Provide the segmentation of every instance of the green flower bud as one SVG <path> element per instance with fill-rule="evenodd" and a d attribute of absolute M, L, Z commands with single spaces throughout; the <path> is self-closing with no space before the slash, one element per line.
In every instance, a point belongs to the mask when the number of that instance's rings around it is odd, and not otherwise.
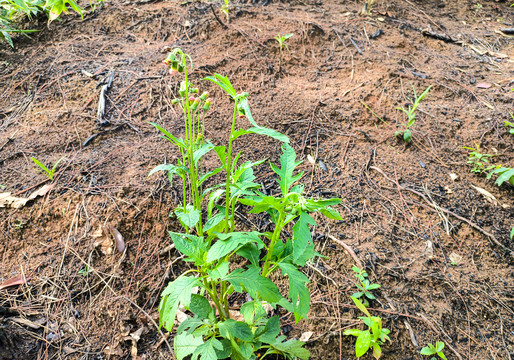
<path fill-rule="evenodd" d="M 196 110 L 198 107 L 200 103 L 200 99 L 198 98 L 194 98 L 193 102 L 191 106 L 191 110 L 196 111 Z"/>
<path fill-rule="evenodd" d="M 200 97 L 201 100 L 204 101 L 208 98 L 209 94 L 208 92 L 203 92 Z"/>
<path fill-rule="evenodd" d="M 203 110 L 208 111 L 212 102 L 212 99 L 210 98 L 208 98 L 205 103 L 203 107 Z"/>

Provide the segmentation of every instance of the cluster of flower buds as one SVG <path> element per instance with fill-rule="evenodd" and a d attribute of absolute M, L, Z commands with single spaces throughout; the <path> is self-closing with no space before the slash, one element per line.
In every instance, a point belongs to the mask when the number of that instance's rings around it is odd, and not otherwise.
<path fill-rule="evenodd" d="M 199 96 L 196 95 L 200 93 L 198 88 L 190 88 L 189 91 L 190 96 L 189 96 L 188 100 L 191 111 L 195 111 L 201 106 L 204 111 L 208 111 L 212 103 L 212 99 L 208 97 L 210 96 L 208 92 L 204 92 Z M 185 81 L 182 81 L 179 91 L 179 95 L 183 100 L 186 95 L 187 86 Z M 172 104 L 175 105 L 182 100 L 177 98 L 172 100 Z"/>
<path fill-rule="evenodd" d="M 175 75 L 179 73 L 183 73 L 184 69 L 184 61 L 181 56 L 177 56 L 175 52 L 170 52 L 168 56 L 163 62 L 165 65 L 169 66 L 169 74 L 171 75 Z"/>

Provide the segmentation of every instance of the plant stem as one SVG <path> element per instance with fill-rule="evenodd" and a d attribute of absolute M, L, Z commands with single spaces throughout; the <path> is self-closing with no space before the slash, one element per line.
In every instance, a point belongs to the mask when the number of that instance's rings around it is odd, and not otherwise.
<path fill-rule="evenodd" d="M 277 241 L 279 240 L 285 217 L 285 213 L 284 209 L 281 209 L 280 213 L 279 218 L 275 226 L 275 229 L 272 235 L 268 252 L 266 258 L 265 263 L 263 267 L 262 276 L 266 277 L 270 274 L 269 268 L 271 264 L 271 259 L 273 252 L 274 247 Z"/>
<path fill-rule="evenodd" d="M 237 112 L 237 99 L 235 99 L 234 109 L 230 135 L 229 141 L 229 145 L 225 165 L 225 170 L 227 174 L 226 185 L 226 189 L 225 196 L 226 194 L 225 219 L 225 229 L 228 230 L 232 228 L 229 225 L 229 211 L 231 199 L 230 198 L 230 186 L 232 174 L 232 168 L 231 157 L 233 138 L 234 131 Z"/>

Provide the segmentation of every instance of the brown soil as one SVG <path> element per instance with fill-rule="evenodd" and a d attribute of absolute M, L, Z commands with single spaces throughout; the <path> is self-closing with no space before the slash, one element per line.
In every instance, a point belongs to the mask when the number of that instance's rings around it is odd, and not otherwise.
<path fill-rule="evenodd" d="M 350 304 L 356 281 L 351 270 L 354 261 L 328 234 L 352 247 L 380 289 L 371 305 L 391 331 L 391 342 L 383 347 L 385 359 L 421 359 L 420 348 L 429 342 L 445 341 L 448 359 L 512 359 L 514 355 L 514 278 L 510 230 L 514 225 L 512 185 L 497 186 L 485 177 L 471 173 L 464 147 L 479 144 L 485 153 L 494 154 L 493 163 L 514 166 L 514 139 L 503 124 L 514 110 L 514 42 L 498 30 L 514 26 L 514 10 L 507 1 L 482 1 L 483 8 L 475 14 L 474 0 L 378 1 L 370 17 L 358 15 L 363 2 L 297 0 L 267 4 L 235 3 L 226 30 L 214 16 L 208 3 L 149 2 L 106 2 L 103 7 L 81 19 L 71 15 L 29 39 L 16 38 L 16 49 L 0 48 L 0 184 L 16 196 L 27 197 L 42 186 L 46 179 L 29 159 L 32 155 L 48 165 L 65 156 L 50 192 L 19 209 L 0 208 L 0 283 L 21 273 L 30 278 L 27 284 L 0 290 L 0 359 L 86 359 L 127 358 L 156 359 L 172 358 L 149 317 L 156 320 L 160 290 L 185 267 L 176 252 L 160 253 L 171 242 L 166 231 L 178 226 L 168 215 L 177 203 L 181 189 L 171 187 L 164 176 L 146 177 L 153 166 L 178 156 L 147 122 L 157 122 L 178 135 L 181 131 L 181 116 L 169 103 L 179 80 L 168 76 L 161 62 L 163 46 L 182 47 L 195 61 L 195 81 L 215 72 L 228 75 L 237 88 L 249 92 L 256 121 L 289 135 L 301 158 L 317 158 L 315 167 L 306 161 L 304 181 L 311 196 L 341 196 L 343 221 L 335 222 L 319 218 L 314 235 L 320 252 L 327 257 L 303 269 L 310 276 L 313 301 L 310 320 L 295 324 L 290 316 L 283 317 L 284 334 L 294 338 L 309 330 L 315 332 L 307 345 L 314 359 L 354 359 L 353 338 L 343 336 L 341 331 L 355 324 L 358 313 Z M 405 121 L 404 114 L 394 108 L 408 104 L 414 86 L 419 93 L 431 84 L 433 88 L 420 107 L 410 146 L 392 136 L 397 124 Z M 214 94 L 216 105 L 208 118 L 209 138 L 216 143 L 226 138 L 231 110 L 222 93 L 207 82 L 200 85 Z M 247 160 L 267 157 L 276 162 L 280 153 L 279 143 L 256 137 L 237 143 Z M 125 255 L 103 253 L 94 234 L 102 225 L 118 228 L 129 247 Z M 99 126 L 95 119 L 101 81 L 115 70 L 105 116 L 110 125 Z M 294 33 L 281 60 L 274 35 Z M 273 186 L 268 164 L 260 166 L 257 179 L 269 190 Z M 420 28 L 454 38 L 454 43 L 423 35 Z M 484 188 L 497 199 L 494 205 L 474 188 Z M 139 342 L 133 342 L 129 334 L 143 328 Z M 85 277 L 79 272 L 87 264 L 96 270 Z M 454 253 L 463 258 L 452 266 Z M 460 177 L 452 182 L 450 172 Z"/>

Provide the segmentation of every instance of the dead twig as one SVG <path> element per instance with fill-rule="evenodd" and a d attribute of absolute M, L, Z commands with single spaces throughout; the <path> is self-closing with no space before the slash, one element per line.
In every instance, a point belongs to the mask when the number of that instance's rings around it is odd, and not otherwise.
<path fill-rule="evenodd" d="M 342 246 L 355 261 L 357 266 L 362 269 L 363 267 L 362 263 L 356 255 L 352 248 L 350 247 L 342 241 L 338 239 L 331 235 L 327 235 L 329 238 L 338 244 Z"/>

